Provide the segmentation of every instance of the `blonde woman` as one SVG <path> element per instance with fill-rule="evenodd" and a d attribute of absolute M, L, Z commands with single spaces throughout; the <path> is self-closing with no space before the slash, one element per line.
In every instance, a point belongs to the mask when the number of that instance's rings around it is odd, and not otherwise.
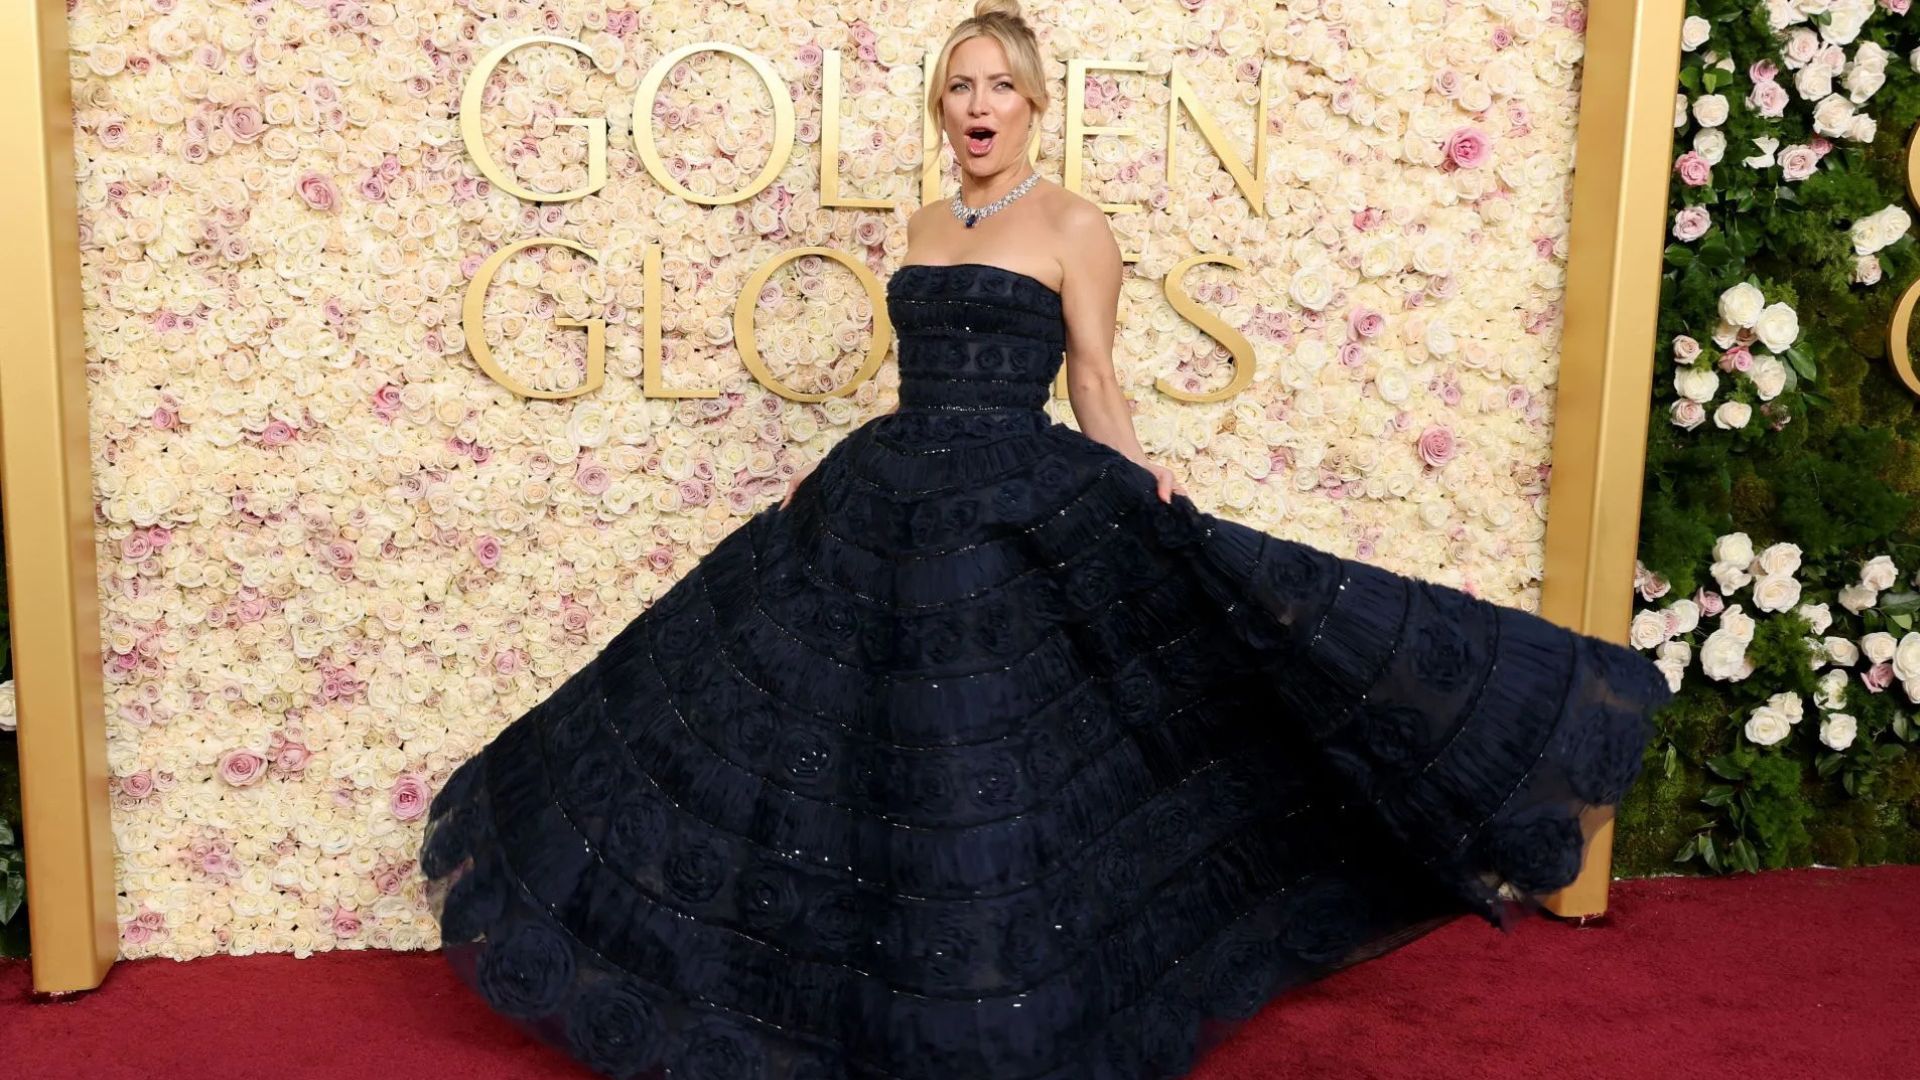
<path fill-rule="evenodd" d="M 1012 0 L 983 0 L 942 49 L 928 106 L 960 165 L 959 190 L 912 216 L 906 260 L 888 282 L 887 308 L 899 335 L 900 408 L 857 427 L 787 494 L 734 531 L 580 671 L 452 775 L 434 801 L 422 858 L 449 959 L 494 1008 L 605 1076 L 691 1080 L 1137 1080 L 1183 1076 L 1199 1053 L 1283 990 L 1396 947 L 1464 913 L 1504 927 L 1579 871 L 1585 808 L 1617 802 L 1635 778 L 1666 681 L 1642 655 L 1527 614 L 1320 551 L 1196 509 L 1171 471 L 1142 452 L 1111 365 L 1121 257 L 1099 208 L 1033 173 L 1026 148 L 1047 102 L 1037 41 Z M 1064 363 L 1078 430 L 1053 421 L 1042 406 Z"/>

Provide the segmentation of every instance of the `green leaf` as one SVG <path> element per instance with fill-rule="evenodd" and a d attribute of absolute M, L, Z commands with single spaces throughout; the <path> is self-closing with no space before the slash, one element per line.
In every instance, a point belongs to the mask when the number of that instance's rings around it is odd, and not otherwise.
<path fill-rule="evenodd" d="M 1701 85 L 1701 70 L 1697 67 L 1689 67 L 1682 68 L 1678 80 L 1682 87 L 1695 93 L 1699 93 Z"/>
<path fill-rule="evenodd" d="M 1894 716 L 1891 726 L 1895 735 L 1904 741 L 1909 738 L 1911 729 L 1908 718 L 1906 714 L 1897 712 Z"/>
<path fill-rule="evenodd" d="M 1665 777 L 1670 779 L 1674 776 L 1678 768 L 1677 744 L 1669 743 L 1666 748 L 1664 756 Z"/>
<path fill-rule="evenodd" d="M 1694 253 L 1684 245 L 1676 242 L 1667 246 L 1664 257 L 1666 263 L 1677 268 L 1683 268 L 1691 265 L 1694 260 Z"/>
<path fill-rule="evenodd" d="M 1731 785 L 1715 785 L 1709 789 L 1700 801 L 1705 805 L 1719 807 L 1728 805 L 1734 799 L 1735 791 Z"/>
<path fill-rule="evenodd" d="M 1847 770 L 1842 777 L 1842 784 L 1845 791 L 1850 795 L 1857 795 L 1859 788 L 1859 772 L 1852 770 Z"/>
<path fill-rule="evenodd" d="M 1822 777 L 1829 776 L 1843 765 L 1847 759 L 1842 754 L 1829 752 L 1818 755 L 1816 759 L 1816 770 L 1818 775 Z"/>
<path fill-rule="evenodd" d="M 1906 612 L 1892 613 L 1888 617 L 1890 621 L 1904 630 L 1911 630 L 1913 626 L 1912 615 Z"/>
<path fill-rule="evenodd" d="M 1712 838 L 1710 834 L 1700 834 L 1700 855 L 1710 868 L 1717 872 L 1721 870 L 1720 860 Z"/>
<path fill-rule="evenodd" d="M 1705 764 L 1707 768 L 1722 778 L 1733 780 L 1743 779 L 1746 775 L 1745 770 L 1736 762 L 1732 758 L 1731 754 L 1723 754 L 1706 760 Z"/>
<path fill-rule="evenodd" d="M 1759 862 L 1756 850 L 1747 838 L 1743 836 L 1736 839 L 1732 846 L 1732 859 L 1741 867 L 1751 872 L 1759 872 Z"/>
<path fill-rule="evenodd" d="M 1784 357 L 1792 368 L 1801 378 L 1811 381 L 1816 379 L 1817 371 L 1814 362 L 1797 348 L 1792 348 L 1785 352 Z"/>
<path fill-rule="evenodd" d="M 1882 594 L 1876 605 L 1882 612 L 1890 614 L 1915 612 L 1920 610 L 1920 592 L 1906 591 L 1906 592 Z"/>
<path fill-rule="evenodd" d="M 1679 850 L 1672 861 L 1676 863 L 1683 863 L 1693 858 L 1697 854 L 1700 837 L 1696 834 L 1687 841 Z"/>

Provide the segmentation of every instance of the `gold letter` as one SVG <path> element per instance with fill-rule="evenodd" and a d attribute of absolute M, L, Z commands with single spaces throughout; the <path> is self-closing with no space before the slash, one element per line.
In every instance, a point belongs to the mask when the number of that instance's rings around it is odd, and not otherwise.
<path fill-rule="evenodd" d="M 1184 106 L 1198 127 L 1202 137 L 1231 174 L 1250 204 L 1255 217 L 1264 216 L 1264 193 L 1268 115 L 1268 66 L 1262 64 L 1259 97 L 1255 120 L 1254 163 L 1252 173 L 1231 151 L 1217 122 L 1199 101 L 1185 78 L 1176 68 L 1172 70 L 1166 142 L 1167 182 L 1174 183 L 1177 125 L 1180 108 Z"/>
<path fill-rule="evenodd" d="M 598 262 L 598 253 L 574 241 L 553 237 L 534 237 L 510 244 L 496 251 L 483 262 L 466 292 L 463 307 L 463 329 L 469 350 L 485 373 L 502 386 L 521 396 L 552 400 L 564 399 L 592 392 L 603 384 L 605 363 L 605 319 L 584 320 L 556 319 L 554 324 L 565 327 L 585 327 L 588 331 L 588 354 L 586 379 L 573 390 L 543 391 L 527 386 L 515 379 L 499 366 L 485 340 L 483 318 L 485 295 L 497 271 L 506 260 L 523 249 L 538 245 L 553 245 L 577 251 Z"/>
<path fill-rule="evenodd" d="M 843 197 L 840 193 L 839 144 L 839 111 L 841 92 L 841 75 L 840 56 L 838 50 L 826 50 L 823 57 L 821 152 L 821 207 L 891 209 L 893 204 L 888 199 L 867 197 Z"/>
<path fill-rule="evenodd" d="M 662 292 L 660 280 L 661 249 L 659 245 L 650 243 L 643 246 L 643 338 L 644 342 L 642 384 L 643 395 L 648 398 L 696 399 L 717 397 L 720 391 L 715 387 L 669 389 L 664 386 L 661 368 L 663 361 L 662 334 Z"/>
<path fill-rule="evenodd" d="M 766 61 L 750 51 L 723 42 L 709 41 L 689 44 L 667 54 L 652 67 L 635 92 L 633 134 L 637 150 L 646 167 L 659 184 L 688 201 L 708 205 L 722 205 L 747 199 L 768 185 L 779 173 L 791 154 L 795 129 L 794 107 L 790 93 L 776 71 Z M 668 173 L 654 143 L 651 106 L 661 83 L 670 70 L 686 57 L 705 51 L 723 52 L 741 58 L 757 73 L 768 88 L 773 101 L 776 123 L 769 159 L 757 177 L 743 189 L 730 195 L 703 196 L 693 192 Z"/>
<path fill-rule="evenodd" d="M 1196 403 L 1220 401 L 1236 394 L 1249 385 L 1255 375 L 1255 357 L 1250 341 L 1215 315 L 1198 306 L 1180 284 L 1180 278 L 1189 267 L 1203 262 L 1226 265 L 1243 270 L 1249 269 L 1247 260 L 1234 255 L 1201 253 L 1182 259 L 1172 267 L 1164 281 L 1163 288 L 1169 301 L 1178 312 L 1208 335 L 1226 347 L 1237 363 L 1233 378 L 1224 386 L 1214 391 L 1196 395 L 1179 390 L 1163 379 L 1156 381 L 1156 388 L 1178 400 Z"/>
<path fill-rule="evenodd" d="M 1075 58 L 1068 61 L 1066 80 L 1067 104 L 1063 176 L 1063 186 L 1076 193 L 1086 195 L 1082 188 L 1082 162 L 1084 136 L 1095 134 L 1139 135 L 1135 129 L 1113 125 L 1093 127 L 1085 125 L 1083 118 L 1086 74 L 1091 69 L 1144 72 L 1147 66 L 1142 62 Z M 1138 204 L 1099 203 L 1100 208 L 1109 213 L 1137 212 L 1145 208 Z"/>
<path fill-rule="evenodd" d="M 488 155 L 481 128 L 482 94 L 493 69 L 513 50 L 534 43 L 556 44 L 590 55 L 589 49 L 578 41 L 553 36 L 540 35 L 520 38 L 503 43 L 485 55 L 469 76 L 462 93 L 460 125 L 463 140 L 480 171 L 491 183 L 522 200 L 558 202 L 574 200 L 598 191 L 607 182 L 607 121 L 603 118 L 555 118 L 555 125 L 585 127 L 589 136 L 588 184 L 576 190 L 559 194 L 537 192 L 521 186 Z"/>
<path fill-rule="evenodd" d="M 1916 299 L 1920 299 L 1920 280 L 1915 280 L 1901 296 L 1895 308 L 1889 330 L 1889 355 L 1896 372 L 1910 392 L 1920 396 L 1920 378 L 1916 377 L 1911 361 L 1909 346 L 1909 327 Z M 1909 201 L 1920 205 L 1920 125 L 1909 133 L 1907 148 L 1907 190 Z"/>
<path fill-rule="evenodd" d="M 748 369 L 760 383 L 789 400 L 811 402 L 849 394 L 878 370 L 892 341 L 891 323 L 886 311 L 884 290 L 872 272 L 860 260 L 832 248 L 811 246 L 781 252 L 751 273 L 740 290 L 733 318 L 736 344 Z M 778 380 L 762 361 L 755 343 L 754 309 L 761 289 L 774 271 L 785 262 L 804 255 L 818 255 L 834 259 L 851 269 L 868 294 L 874 313 L 873 339 L 866 360 L 849 383 L 837 390 L 817 393 L 806 393 L 794 390 Z"/>

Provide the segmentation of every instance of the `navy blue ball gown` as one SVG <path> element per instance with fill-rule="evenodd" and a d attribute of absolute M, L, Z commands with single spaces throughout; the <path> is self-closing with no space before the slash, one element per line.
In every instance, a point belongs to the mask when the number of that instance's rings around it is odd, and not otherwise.
<path fill-rule="evenodd" d="M 1173 1077 L 1280 991 L 1397 947 L 1464 913 L 1504 928 L 1579 871 L 1583 807 L 1616 803 L 1637 776 L 1667 682 L 1643 655 L 1517 610 L 1295 543 L 1157 496 L 1152 474 L 1042 411 L 1065 348 L 1061 297 L 1038 279 L 994 265 L 906 265 L 888 280 L 887 310 L 898 332 L 901 408 L 856 427 L 824 456 L 785 509 L 772 505 L 743 522 L 571 677 L 450 776 L 433 801 L 420 859 L 449 960 L 490 1006 L 605 1077 L 686 1080 L 1140 1080 Z"/>

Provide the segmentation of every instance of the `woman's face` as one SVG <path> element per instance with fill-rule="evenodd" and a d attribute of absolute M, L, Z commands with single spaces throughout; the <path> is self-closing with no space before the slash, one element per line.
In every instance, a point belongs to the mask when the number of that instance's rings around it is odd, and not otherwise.
<path fill-rule="evenodd" d="M 997 40 L 986 35 L 967 39 L 951 51 L 942 97 L 942 128 L 963 170 L 977 176 L 991 176 L 1011 168 L 1028 149 L 1033 106 L 1016 88 L 1004 50 Z"/>

